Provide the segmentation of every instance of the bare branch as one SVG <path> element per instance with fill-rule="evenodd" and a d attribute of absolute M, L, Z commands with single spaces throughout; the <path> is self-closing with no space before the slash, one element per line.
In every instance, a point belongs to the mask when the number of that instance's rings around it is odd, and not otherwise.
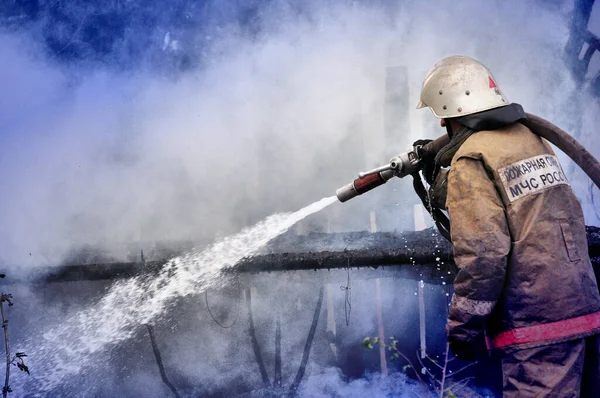
<path fill-rule="evenodd" d="M 469 377 L 464 379 L 463 379 L 450 385 L 447 390 L 450 391 L 460 391 L 460 389 L 465 388 L 474 377 Z"/>
<path fill-rule="evenodd" d="M 449 377 L 452 377 L 461 372 L 478 363 L 475 361 L 454 372 L 453 371 Z"/>
<path fill-rule="evenodd" d="M 432 382 L 434 389 L 435 394 L 439 394 L 440 389 L 436 386 L 440 384 L 435 375 L 425 366 L 421 359 L 419 355 L 417 355 L 417 358 L 423 370 L 424 368 L 425 370 Z"/>
<path fill-rule="evenodd" d="M 442 374 L 442 378 L 439 398 L 443 398 L 444 393 L 445 391 L 444 387 L 446 378 L 447 369 L 448 361 L 449 347 L 449 343 L 447 343 L 446 346 L 445 359 Z"/>
<path fill-rule="evenodd" d="M 426 384 L 422 379 L 419 374 L 417 370 L 412 363 L 409 358 L 404 355 L 403 353 L 396 349 L 395 352 L 396 352 L 404 359 L 405 359 L 410 366 L 413 370 L 420 383 L 425 386 L 426 386 Z"/>
<path fill-rule="evenodd" d="M 427 359 L 441 370 L 443 370 L 443 367 L 440 365 L 428 355 L 426 355 L 425 358 Z"/>

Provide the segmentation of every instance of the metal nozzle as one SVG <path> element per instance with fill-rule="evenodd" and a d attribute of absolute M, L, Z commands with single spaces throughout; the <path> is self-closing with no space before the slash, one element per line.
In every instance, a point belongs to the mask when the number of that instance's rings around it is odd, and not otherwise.
<path fill-rule="evenodd" d="M 336 190 L 336 195 L 339 201 L 343 203 L 359 195 L 354 188 L 354 183 L 350 183 Z"/>
<path fill-rule="evenodd" d="M 420 159 L 416 149 L 400 154 L 390 160 L 390 166 L 394 166 L 393 169 L 397 177 L 402 178 L 419 170 L 420 164 Z"/>
<path fill-rule="evenodd" d="M 340 202 L 344 202 L 385 183 L 386 181 L 395 176 L 401 178 L 419 171 L 422 166 L 421 161 L 422 152 L 429 153 L 437 153 L 442 147 L 448 143 L 449 138 L 445 135 L 424 146 L 416 145 L 410 150 L 400 154 L 390 160 L 389 164 L 374 169 L 370 171 L 360 173 L 357 179 L 341 188 L 336 191 L 336 195 Z"/>
<path fill-rule="evenodd" d="M 344 186 L 336 191 L 336 196 L 340 202 L 344 202 L 383 184 L 395 175 L 388 165 L 374 170 L 383 170 L 381 171 L 372 171 L 365 173 L 361 173 L 362 176 L 360 176 L 351 183 Z"/>
<path fill-rule="evenodd" d="M 392 171 L 396 169 L 397 168 L 399 164 L 393 161 L 396 159 L 392 159 L 392 161 L 388 164 L 374 169 L 366 172 L 360 172 L 358 176 L 360 178 L 358 179 L 363 179 L 368 176 L 371 175 L 388 171 L 392 170 Z"/>

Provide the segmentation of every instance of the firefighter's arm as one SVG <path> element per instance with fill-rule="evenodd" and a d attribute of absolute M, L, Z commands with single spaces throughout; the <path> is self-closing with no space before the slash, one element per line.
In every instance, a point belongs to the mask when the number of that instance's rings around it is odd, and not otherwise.
<path fill-rule="evenodd" d="M 454 258 L 459 270 L 454 283 L 454 293 L 451 304 L 447 329 L 450 345 L 455 355 L 469 359 L 473 358 L 474 354 L 473 344 L 482 339 L 486 321 L 500 296 L 504 284 L 507 260 L 511 245 L 504 207 L 500 197 L 481 160 L 467 157 L 463 157 L 455 161 L 449 174 L 447 205 L 451 223 L 451 235 L 454 248 Z"/>

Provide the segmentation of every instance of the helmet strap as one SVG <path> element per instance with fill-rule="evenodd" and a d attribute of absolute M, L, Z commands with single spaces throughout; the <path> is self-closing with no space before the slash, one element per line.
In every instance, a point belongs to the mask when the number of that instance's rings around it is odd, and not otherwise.
<path fill-rule="evenodd" d="M 450 120 L 449 118 L 445 118 L 444 121 L 445 121 L 445 125 L 447 133 L 450 138 L 452 138 L 453 134 L 452 126 L 451 125 Z"/>

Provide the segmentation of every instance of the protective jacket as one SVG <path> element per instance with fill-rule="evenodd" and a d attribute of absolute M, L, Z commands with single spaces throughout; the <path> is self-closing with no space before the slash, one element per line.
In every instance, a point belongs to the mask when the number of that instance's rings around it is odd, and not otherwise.
<path fill-rule="evenodd" d="M 454 283 L 455 290 L 450 309 L 448 327 L 449 338 L 454 341 L 473 342 L 485 329 L 492 345 L 507 352 L 516 349 L 532 348 L 575 339 L 600 333 L 600 295 L 588 254 L 587 241 L 582 210 L 552 149 L 546 142 L 520 123 L 514 123 L 501 129 L 475 132 L 462 142 L 452 158 L 446 204 L 450 217 L 454 257 L 459 270 Z"/>

